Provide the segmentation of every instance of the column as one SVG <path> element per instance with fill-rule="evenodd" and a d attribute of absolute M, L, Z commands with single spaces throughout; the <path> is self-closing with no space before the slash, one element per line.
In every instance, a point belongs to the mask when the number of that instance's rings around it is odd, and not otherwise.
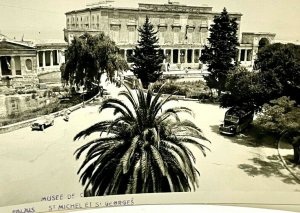
<path fill-rule="evenodd" d="M 124 59 L 127 63 L 128 62 L 127 59 L 127 49 L 124 49 Z"/>
<path fill-rule="evenodd" d="M 196 50 L 192 49 L 192 53 L 191 58 L 192 64 L 195 63 L 194 60 L 194 51 Z"/>
<path fill-rule="evenodd" d="M 45 55 L 45 51 L 41 51 L 43 52 L 43 63 L 42 67 L 45 67 L 46 65 Z"/>
<path fill-rule="evenodd" d="M 187 49 L 183 50 L 185 51 L 184 62 L 185 63 L 187 63 Z"/>
<path fill-rule="evenodd" d="M 36 65 L 37 69 L 36 69 L 38 72 L 39 64 L 39 51 L 37 51 L 36 61 Z"/>
<path fill-rule="evenodd" d="M 244 60 L 245 61 L 247 61 L 247 49 L 245 49 Z"/>
<path fill-rule="evenodd" d="M 1 62 L 1 56 L 0 58 L 0 78 L 2 77 L 2 73 Z M 0 79 L 0 80 L 1 80 L 2 79 Z"/>
<path fill-rule="evenodd" d="M 177 63 L 180 63 L 180 49 L 178 49 L 177 59 Z"/>
<path fill-rule="evenodd" d="M 170 54 L 170 64 L 173 64 L 173 49 L 171 49 Z"/>
<path fill-rule="evenodd" d="M 15 62 L 14 58 L 12 55 L 10 64 L 11 68 L 12 76 L 15 76 L 16 75 Z"/>
<path fill-rule="evenodd" d="M 238 61 L 241 61 L 240 57 L 241 55 L 241 49 L 238 49 Z"/>
<path fill-rule="evenodd" d="M 166 49 L 163 49 L 164 58 L 163 63 L 166 63 Z"/>
<path fill-rule="evenodd" d="M 61 65 L 60 54 L 59 50 L 55 50 L 56 52 L 57 58 L 57 62 L 59 66 Z"/>
<path fill-rule="evenodd" d="M 50 65 L 52 68 L 53 64 L 53 50 L 51 50 L 50 53 Z"/>

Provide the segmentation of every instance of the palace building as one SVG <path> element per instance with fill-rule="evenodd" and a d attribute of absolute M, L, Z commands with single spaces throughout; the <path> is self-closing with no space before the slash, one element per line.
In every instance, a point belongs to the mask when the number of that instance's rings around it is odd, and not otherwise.
<path fill-rule="evenodd" d="M 159 43 L 166 58 L 164 62 L 170 64 L 171 69 L 179 69 L 188 68 L 197 69 L 201 67 L 199 59 L 204 45 L 208 44 L 209 28 L 213 21 L 214 17 L 220 13 L 213 12 L 212 7 L 206 6 L 189 6 L 170 2 L 167 4 L 150 4 L 140 3 L 137 8 L 127 8 L 107 6 L 102 6 L 88 7 L 84 9 L 66 12 L 66 27 L 64 30 L 65 41 L 69 43 L 75 36 L 79 36 L 86 32 L 94 35 L 102 31 L 118 44 L 117 45 L 121 50 L 120 54 L 130 63 L 128 56 L 133 54 L 133 50 L 139 38 L 137 29 L 144 24 L 147 15 L 158 32 Z M 231 18 L 236 18 L 238 25 L 239 42 L 240 42 L 238 59 L 243 66 L 252 67 L 254 62 L 255 56 L 260 45 L 273 42 L 275 34 L 267 33 L 241 33 L 240 28 L 242 13 L 229 13 Z"/>

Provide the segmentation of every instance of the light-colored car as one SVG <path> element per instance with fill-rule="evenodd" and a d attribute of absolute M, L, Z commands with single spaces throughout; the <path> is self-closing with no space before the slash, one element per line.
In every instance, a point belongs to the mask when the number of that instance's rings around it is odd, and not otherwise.
<path fill-rule="evenodd" d="M 35 129 L 43 131 L 46 127 L 54 125 L 54 116 L 50 115 L 46 115 L 48 116 L 44 116 L 38 119 L 34 122 L 33 122 L 31 126 L 32 130 L 36 130 Z"/>

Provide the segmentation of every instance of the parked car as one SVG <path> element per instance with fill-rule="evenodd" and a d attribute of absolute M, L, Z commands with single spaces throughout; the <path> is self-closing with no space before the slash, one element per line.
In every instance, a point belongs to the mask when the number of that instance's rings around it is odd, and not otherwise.
<path fill-rule="evenodd" d="M 253 110 L 244 109 L 239 107 L 233 107 L 226 111 L 224 119 L 224 123 L 219 126 L 219 129 L 220 133 L 230 135 L 234 135 L 239 133 L 243 131 L 253 120 L 254 113 Z"/>
<path fill-rule="evenodd" d="M 44 116 L 38 119 L 34 122 L 33 122 L 31 126 L 32 130 L 36 130 L 35 129 L 43 131 L 46 127 L 54 125 L 54 116 L 50 115 L 46 115 L 48 116 Z"/>

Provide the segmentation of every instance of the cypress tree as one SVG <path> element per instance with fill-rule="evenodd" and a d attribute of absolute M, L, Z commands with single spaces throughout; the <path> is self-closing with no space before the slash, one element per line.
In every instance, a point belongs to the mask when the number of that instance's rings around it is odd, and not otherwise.
<path fill-rule="evenodd" d="M 214 22 L 209 29 L 210 33 L 210 37 L 208 38 L 209 46 L 205 45 L 201 55 L 200 60 L 204 63 L 208 65 L 208 69 L 209 75 L 204 77 L 209 87 L 217 89 L 219 96 L 225 89 L 225 84 L 227 75 L 230 69 L 233 69 L 237 64 L 233 62 L 237 59 L 237 51 L 238 39 L 237 35 L 238 25 L 235 18 L 230 19 L 225 7 L 222 12 L 219 16 L 214 16 Z"/>
<path fill-rule="evenodd" d="M 131 70 L 136 77 L 140 79 L 142 83 L 144 88 L 148 88 L 149 84 L 156 81 L 162 75 L 161 66 L 162 61 L 163 63 L 164 56 L 161 54 L 160 47 L 158 44 L 157 31 L 154 31 L 154 27 L 150 22 L 148 17 L 146 15 L 146 20 L 142 27 L 138 28 L 138 30 L 140 37 L 138 44 L 135 48 L 134 53 L 131 57 L 131 59 L 134 64 Z"/>

